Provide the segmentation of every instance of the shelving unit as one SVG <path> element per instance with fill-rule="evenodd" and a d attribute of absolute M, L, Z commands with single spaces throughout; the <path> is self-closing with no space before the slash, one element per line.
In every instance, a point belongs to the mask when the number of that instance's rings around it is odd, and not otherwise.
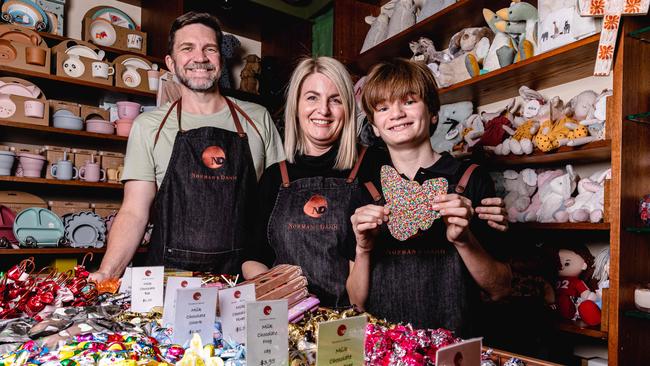
<path fill-rule="evenodd" d="M 607 342 L 609 365 L 650 364 L 650 339 L 646 335 L 648 326 L 640 326 L 624 314 L 624 309 L 634 309 L 633 290 L 637 281 L 650 281 L 650 249 L 644 229 L 638 228 L 637 204 L 639 198 L 649 193 L 650 181 L 647 171 L 647 157 L 650 153 L 650 131 L 647 127 L 650 120 L 650 108 L 650 71 L 645 60 L 650 59 L 650 17 L 623 17 L 615 52 L 612 83 L 613 96 L 608 98 L 606 139 L 575 148 L 562 147 L 549 155 L 539 152 L 526 156 L 484 156 L 481 163 L 496 171 L 513 167 L 535 167 L 568 164 L 611 163 L 612 173 L 607 198 L 607 223 L 592 224 L 588 223 L 545 224 L 529 223 L 512 225 L 512 231 L 541 237 L 550 242 L 562 240 L 583 240 L 592 236 L 609 237 L 610 259 L 610 287 L 607 311 L 608 331 L 578 327 L 573 324 L 560 324 L 555 328 L 562 332 L 582 335 Z M 343 62 L 359 77 L 365 75 L 372 65 L 382 60 L 394 57 L 412 57 L 408 43 L 422 36 L 431 38 L 438 50 L 447 48 L 450 36 L 463 28 L 485 25 L 482 13 L 483 8 L 495 10 L 508 6 L 511 1 L 462 0 L 370 49 L 358 54 L 369 27 L 363 20 L 366 15 L 378 16 L 382 2 L 335 0 L 334 16 L 335 22 L 334 48 L 336 57 Z M 509 99 L 518 95 L 521 84 L 539 90 L 592 76 L 600 34 L 596 34 L 570 44 L 440 90 L 441 104 L 469 100 L 477 106 Z"/>
<path fill-rule="evenodd" d="M 89 182 L 74 180 L 63 180 L 39 178 L 8 176 L 0 176 L 0 182 L 7 182 L 22 183 L 37 184 L 53 186 L 65 186 L 81 188 L 93 188 L 114 189 L 121 190 L 124 185 L 117 183 L 95 182 Z"/>
<path fill-rule="evenodd" d="M 29 255 L 49 255 L 72 254 L 86 254 L 84 253 L 102 254 L 106 252 L 106 247 L 100 248 L 80 248 L 58 247 L 54 247 L 52 248 L 31 248 L 9 249 L 0 249 L 0 255 L 24 256 Z M 146 253 L 148 249 L 147 247 L 139 247 L 136 253 Z"/>

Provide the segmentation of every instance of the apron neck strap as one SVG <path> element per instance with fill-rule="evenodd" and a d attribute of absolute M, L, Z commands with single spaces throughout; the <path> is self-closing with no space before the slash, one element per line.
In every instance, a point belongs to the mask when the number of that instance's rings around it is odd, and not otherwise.
<path fill-rule="evenodd" d="M 172 104 L 168 110 L 159 126 L 154 139 L 154 147 L 155 147 L 159 138 L 161 131 L 174 107 L 178 105 L 177 112 L 177 117 L 179 125 L 179 130 L 180 128 L 181 104 L 181 100 L 179 97 L 179 99 L 172 103 Z"/>
<path fill-rule="evenodd" d="M 289 187 L 290 183 L 287 167 L 286 162 L 285 160 L 279 162 L 279 166 L 282 180 L 282 186 L 285 188 Z"/>
<path fill-rule="evenodd" d="M 369 182 L 365 182 L 364 185 L 370 194 L 374 202 L 378 202 L 381 198 L 381 195 L 375 186 L 372 182 L 368 181 Z"/>
<path fill-rule="evenodd" d="M 355 179 L 363 159 L 367 150 L 367 146 L 362 146 L 359 152 L 357 160 L 347 179 L 346 180 L 347 183 L 352 183 Z"/>
<path fill-rule="evenodd" d="M 246 137 L 246 134 L 243 129 L 238 115 L 236 111 L 237 107 L 229 98 L 225 97 L 224 97 L 227 105 L 231 114 L 238 135 L 242 138 Z M 248 117 L 246 114 L 244 118 Z"/>
<path fill-rule="evenodd" d="M 255 124 L 247 113 L 245 113 L 241 107 L 235 103 L 231 101 L 232 106 L 238 111 L 253 128 L 256 132 L 262 141 L 263 141 L 262 135 Z"/>

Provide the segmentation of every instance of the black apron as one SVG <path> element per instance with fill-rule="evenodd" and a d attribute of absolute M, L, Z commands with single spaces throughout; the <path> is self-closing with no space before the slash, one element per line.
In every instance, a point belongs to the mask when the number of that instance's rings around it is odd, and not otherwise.
<path fill-rule="evenodd" d="M 156 135 L 154 145 L 172 109 L 176 106 L 179 131 L 176 136 L 167 170 L 154 201 L 152 219 L 154 226 L 147 264 L 188 270 L 235 274 L 241 272 L 242 254 L 244 243 L 249 237 L 251 221 L 254 208 L 257 178 L 247 136 L 242 127 L 236 109 L 257 130 L 250 118 L 235 104 L 226 98 L 237 132 L 233 132 L 215 127 L 204 127 L 183 131 L 181 123 L 181 100 L 176 101 L 170 108 L 160 125 Z"/>
<path fill-rule="evenodd" d="M 365 148 L 360 151 L 358 160 L 347 178 L 319 177 L 310 177 L 290 181 L 285 162 L 280 162 L 280 167 L 283 183 L 279 190 L 275 205 L 271 213 L 267 229 L 268 240 L 276 255 L 275 265 L 282 264 L 299 265 L 308 281 L 309 291 L 317 296 L 323 306 L 334 307 L 344 306 L 349 304 L 345 285 L 349 271 L 349 262 L 341 248 L 348 235 L 352 235 L 350 223 L 351 212 L 350 201 L 354 193 L 359 187 L 356 176 L 365 152 Z"/>
<path fill-rule="evenodd" d="M 454 246 L 446 240 L 446 226 L 441 218 L 435 221 L 427 231 L 419 233 L 405 241 L 399 241 L 391 235 L 386 225 L 382 225 L 371 256 L 369 292 L 365 307 L 368 312 L 380 318 L 385 318 L 391 322 L 408 322 L 417 328 L 444 328 L 454 331 L 456 336 L 466 337 L 471 335 L 475 305 L 479 299 L 478 287 L 469 272 Z M 458 181 L 450 181 L 448 193 L 463 193 L 472 171 L 477 167 L 473 164 Z M 385 201 L 372 183 L 368 182 L 364 184 L 377 204 L 385 205 Z"/>

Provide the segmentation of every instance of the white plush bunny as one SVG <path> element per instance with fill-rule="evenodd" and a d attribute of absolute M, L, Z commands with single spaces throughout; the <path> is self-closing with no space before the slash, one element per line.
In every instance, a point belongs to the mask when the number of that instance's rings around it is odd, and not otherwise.
<path fill-rule="evenodd" d="M 365 16 L 365 22 L 371 26 L 364 40 L 360 53 L 362 53 L 378 44 L 382 42 L 387 38 L 388 26 L 390 18 L 390 14 L 392 13 L 392 6 L 382 6 L 380 13 L 377 17 L 371 16 Z"/>
<path fill-rule="evenodd" d="M 529 206 L 531 202 L 531 197 L 535 192 L 537 188 L 537 175 L 534 170 L 527 168 L 518 173 L 513 170 L 507 170 L 503 172 L 504 180 L 504 185 L 507 193 L 504 199 L 505 206 L 508 213 L 508 218 L 511 222 L 524 221 L 523 214 Z"/>
<path fill-rule="evenodd" d="M 577 176 L 574 171 L 572 165 L 567 165 L 565 174 L 551 180 L 546 184 L 539 187 L 541 202 L 541 206 L 537 216 L 537 221 L 542 223 L 559 222 L 569 222 L 569 215 L 567 211 L 567 204 L 570 204 L 570 198 L 576 187 Z"/>
<path fill-rule="evenodd" d="M 603 217 L 604 201 L 604 187 L 605 179 L 611 178 L 611 168 L 610 168 L 593 173 L 590 177 L 582 179 L 578 182 L 578 195 L 571 201 L 573 201 L 567 209 L 570 222 L 588 222 L 596 223 L 601 221 Z"/>

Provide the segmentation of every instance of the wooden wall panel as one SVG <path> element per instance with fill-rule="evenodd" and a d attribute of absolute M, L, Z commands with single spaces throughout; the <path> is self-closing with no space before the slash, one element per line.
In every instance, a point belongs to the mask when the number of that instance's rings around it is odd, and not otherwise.
<path fill-rule="evenodd" d="M 370 27 L 364 20 L 365 16 L 372 15 L 377 16 L 379 13 L 379 4 L 375 5 L 360 1 L 346 0 L 334 0 L 334 28 L 333 41 L 334 57 L 345 64 L 352 63 L 359 54 L 365 38 L 366 34 Z"/>

